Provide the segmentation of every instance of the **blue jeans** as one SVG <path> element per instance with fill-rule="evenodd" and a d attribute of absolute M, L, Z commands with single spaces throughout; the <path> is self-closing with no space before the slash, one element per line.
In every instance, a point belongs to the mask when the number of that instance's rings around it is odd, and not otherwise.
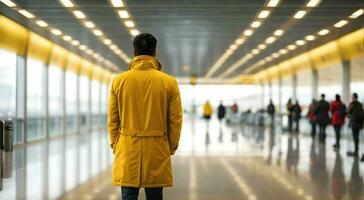
<path fill-rule="evenodd" d="M 122 199 L 123 200 L 138 200 L 139 188 L 129 187 L 121 187 Z M 159 187 L 157 188 L 145 188 L 146 199 L 149 200 L 162 200 L 163 198 L 163 187 Z"/>

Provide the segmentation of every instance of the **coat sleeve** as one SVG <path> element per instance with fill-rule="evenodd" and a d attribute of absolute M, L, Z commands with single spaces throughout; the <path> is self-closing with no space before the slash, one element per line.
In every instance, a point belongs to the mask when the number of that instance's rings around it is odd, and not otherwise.
<path fill-rule="evenodd" d="M 171 88 L 171 91 L 169 95 L 168 110 L 167 129 L 168 127 L 168 139 L 171 155 L 173 155 L 177 149 L 178 148 L 181 130 L 182 124 L 182 108 L 181 103 L 180 94 L 178 86 L 177 81 L 174 80 L 174 82 Z"/>
<path fill-rule="evenodd" d="M 113 82 L 111 85 L 109 94 L 108 111 L 108 122 L 109 142 L 110 142 L 112 149 L 119 135 L 120 126 L 119 111 L 119 104 L 117 95 L 115 91 L 115 80 L 113 80 Z"/>

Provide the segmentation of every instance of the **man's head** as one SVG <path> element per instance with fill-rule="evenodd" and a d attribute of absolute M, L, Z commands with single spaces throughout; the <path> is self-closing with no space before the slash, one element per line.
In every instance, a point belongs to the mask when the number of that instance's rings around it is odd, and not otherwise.
<path fill-rule="evenodd" d="M 358 94 L 357 93 L 353 93 L 352 98 L 353 101 L 357 101 L 358 99 Z"/>
<path fill-rule="evenodd" d="M 133 43 L 134 49 L 134 54 L 135 56 L 144 55 L 154 56 L 156 55 L 156 51 L 157 41 L 155 37 L 152 34 L 148 33 L 142 33 L 134 37 Z"/>
<path fill-rule="evenodd" d="M 325 100 L 325 94 L 321 94 L 321 100 Z"/>
<path fill-rule="evenodd" d="M 336 94 L 335 97 L 336 102 L 337 101 L 341 101 L 341 98 L 339 94 Z"/>

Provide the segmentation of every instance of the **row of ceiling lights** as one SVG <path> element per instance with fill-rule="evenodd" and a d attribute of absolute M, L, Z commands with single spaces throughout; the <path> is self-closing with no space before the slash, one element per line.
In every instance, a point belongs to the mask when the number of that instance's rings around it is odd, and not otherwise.
<path fill-rule="evenodd" d="M 285 32 L 284 28 L 279 28 L 272 33 L 272 35 L 267 38 L 266 38 L 264 42 L 260 44 L 249 53 L 245 55 L 240 59 L 228 68 L 224 73 L 219 76 L 219 78 L 223 78 L 234 72 L 242 65 L 255 56 L 261 53 L 261 51 L 265 49 L 270 45 L 277 41 L 277 39 L 281 37 Z M 309 0 L 305 5 L 305 9 L 302 9 L 298 10 L 293 16 L 293 19 L 296 20 L 302 19 L 306 14 L 309 11 L 304 10 L 308 8 L 312 8 L 318 6 L 321 0 Z"/>
<path fill-rule="evenodd" d="M 206 77 L 211 77 L 223 64 L 246 40 L 249 37 L 253 35 L 254 31 L 258 29 L 262 24 L 264 21 L 264 19 L 268 18 L 268 17 L 272 11 L 271 9 L 278 6 L 280 0 L 269 0 L 266 4 L 267 9 L 266 7 L 265 9 L 261 10 L 257 16 L 257 18 L 253 20 L 254 21 L 250 23 L 250 26 L 246 28 L 234 42 L 229 47 L 223 54 L 212 66 L 206 75 Z"/>
<path fill-rule="evenodd" d="M 0 2 L 13 9 L 25 17 L 31 20 L 37 24 L 39 26 L 46 29 L 51 33 L 56 36 L 62 37 L 63 40 L 70 43 L 73 46 L 78 47 L 78 49 L 93 57 L 95 59 L 101 63 L 102 63 L 110 69 L 116 70 L 118 69 L 114 64 L 97 53 L 93 50 L 82 44 L 78 40 L 74 39 L 70 36 L 65 34 L 59 29 L 51 26 L 46 22 L 45 21 L 38 18 L 33 14 L 30 12 L 17 6 L 13 1 L 9 0 L 0 0 Z"/>
<path fill-rule="evenodd" d="M 325 28 L 321 30 L 314 34 L 308 35 L 303 39 L 298 40 L 294 43 L 293 44 L 289 44 L 286 48 L 281 49 L 276 52 L 275 52 L 263 59 L 249 67 L 248 67 L 246 72 L 250 72 L 259 67 L 267 63 L 272 61 L 277 58 L 288 53 L 289 51 L 293 51 L 294 50 L 300 46 L 304 46 L 307 42 L 313 41 L 317 38 L 315 37 L 324 36 L 330 33 L 330 29 L 329 28 Z M 364 14 L 364 9 L 358 9 L 358 10 L 354 12 L 349 16 L 348 15 L 347 19 L 343 19 L 339 21 L 332 26 L 335 28 L 341 28 L 348 24 L 350 20 L 353 20 Z"/>
<path fill-rule="evenodd" d="M 115 10 L 125 26 L 129 29 L 129 33 L 133 36 L 135 36 L 139 34 L 140 32 L 136 27 L 136 23 L 132 20 L 131 16 L 128 11 L 126 7 L 124 2 L 121 0 L 110 0 L 111 5 L 115 8 Z"/>
<path fill-rule="evenodd" d="M 96 36 L 112 51 L 124 61 L 124 62 L 129 63 L 130 59 L 124 52 L 107 37 L 100 28 L 97 27 L 94 22 L 93 22 L 87 17 L 85 13 L 80 10 L 78 7 L 76 10 L 76 4 L 70 0 L 60 0 L 61 4 L 65 7 L 72 10 L 71 11 L 72 13 L 80 22 L 82 24 L 87 28 Z"/>

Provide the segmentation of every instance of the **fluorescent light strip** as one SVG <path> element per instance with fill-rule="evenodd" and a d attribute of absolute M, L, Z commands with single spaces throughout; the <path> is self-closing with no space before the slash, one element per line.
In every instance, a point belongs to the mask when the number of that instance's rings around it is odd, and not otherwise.
<path fill-rule="evenodd" d="M 85 27 L 90 28 L 94 28 L 95 26 L 95 24 L 94 23 L 90 21 L 85 21 L 87 22 L 84 22 Z"/>
<path fill-rule="evenodd" d="M 275 31 L 274 34 L 276 36 L 280 36 L 284 34 L 284 30 L 280 29 L 279 29 Z"/>
<path fill-rule="evenodd" d="M 330 31 L 328 29 L 324 29 L 318 32 L 318 34 L 322 36 L 327 35 Z"/>
<path fill-rule="evenodd" d="M 341 20 L 335 24 L 334 27 L 339 28 L 340 28 L 348 24 L 348 21 L 346 20 Z"/>
<path fill-rule="evenodd" d="M 79 19 L 85 19 L 86 18 L 85 14 L 81 11 L 80 10 L 76 10 L 74 11 L 73 12 L 74 16 Z"/>
<path fill-rule="evenodd" d="M 315 36 L 311 35 L 309 35 L 305 37 L 306 40 L 311 41 L 315 40 Z"/>
<path fill-rule="evenodd" d="M 124 4 L 122 0 L 111 0 L 111 3 L 113 7 L 117 8 L 124 7 Z"/>
<path fill-rule="evenodd" d="M 270 0 L 267 5 L 269 7 L 275 7 L 279 4 L 280 0 Z"/>
<path fill-rule="evenodd" d="M 315 7 L 322 1 L 320 0 L 311 0 L 305 5 L 308 7 Z"/>
<path fill-rule="evenodd" d="M 72 39 L 73 38 L 68 35 L 65 35 L 61 38 L 66 41 L 71 41 Z"/>
<path fill-rule="evenodd" d="M 125 26 L 130 28 L 135 27 L 135 23 L 133 21 L 129 20 L 124 22 Z"/>
<path fill-rule="evenodd" d="M 93 33 L 97 36 L 99 36 L 103 35 L 103 32 L 101 30 L 97 29 L 95 29 L 94 31 L 93 29 Z"/>
<path fill-rule="evenodd" d="M 0 0 L 0 2 L 1 2 L 7 6 L 12 8 L 17 6 L 15 3 L 10 0 Z"/>
<path fill-rule="evenodd" d="M 69 0 L 60 0 L 60 1 L 64 7 L 71 8 L 69 7 L 74 7 L 74 4 Z"/>
<path fill-rule="evenodd" d="M 364 9 L 360 9 L 358 10 L 353 13 L 351 13 L 353 14 L 349 16 L 349 18 L 354 19 L 358 18 L 359 16 L 363 15 L 364 11 Z"/>
<path fill-rule="evenodd" d="M 18 12 L 27 18 L 31 19 L 35 17 L 32 13 L 28 12 L 27 10 L 21 9 L 22 10 L 18 10 Z"/>
<path fill-rule="evenodd" d="M 262 10 L 258 16 L 258 18 L 267 18 L 269 16 L 270 12 L 271 11 L 265 10 L 263 10 L 263 12 Z"/>
<path fill-rule="evenodd" d="M 306 11 L 302 10 L 301 10 L 297 12 L 294 16 L 295 19 L 301 19 L 306 15 Z"/>
<path fill-rule="evenodd" d="M 119 10 L 118 13 L 120 18 L 125 19 L 130 17 L 129 13 L 125 10 Z"/>
<path fill-rule="evenodd" d="M 58 29 L 53 29 L 52 28 L 51 33 L 57 36 L 62 35 L 62 31 L 61 31 Z"/>
<path fill-rule="evenodd" d="M 251 25 L 251 27 L 256 28 L 260 27 L 261 23 L 262 22 L 256 21 L 254 21 Z"/>
<path fill-rule="evenodd" d="M 133 30 L 130 30 L 131 35 L 135 36 L 141 33 L 137 30 L 135 29 L 131 29 Z"/>
<path fill-rule="evenodd" d="M 41 27 L 47 27 L 48 25 L 45 21 L 41 20 L 37 20 L 36 23 L 38 25 Z"/>

